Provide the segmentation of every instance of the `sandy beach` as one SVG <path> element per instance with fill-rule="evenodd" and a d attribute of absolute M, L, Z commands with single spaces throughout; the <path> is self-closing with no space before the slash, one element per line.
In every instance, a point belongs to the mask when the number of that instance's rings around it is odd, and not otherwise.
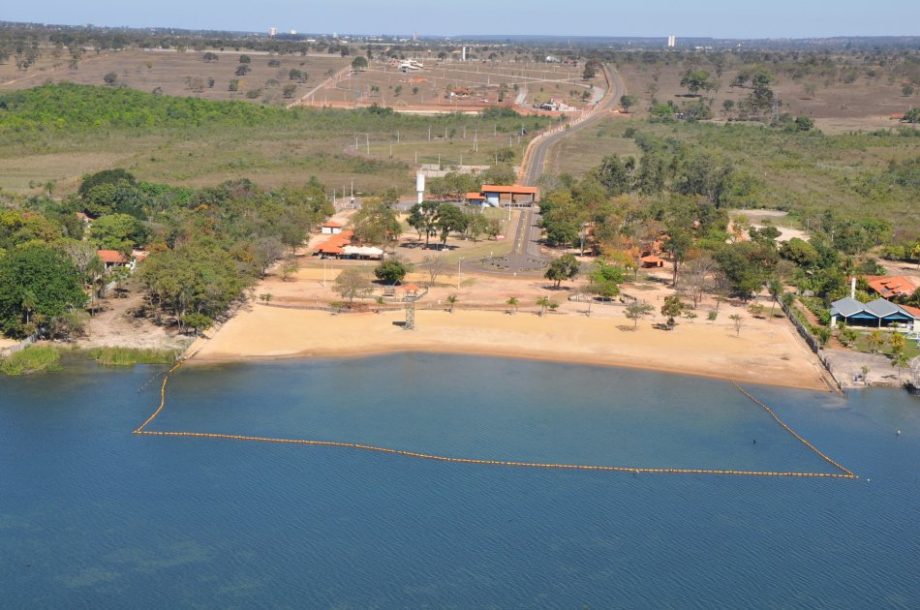
<path fill-rule="evenodd" d="M 209 338 L 200 338 L 187 350 L 192 363 L 220 363 L 283 358 L 350 357 L 406 351 L 418 351 L 514 357 L 576 363 L 630 367 L 824 391 L 829 390 L 819 363 L 784 319 L 747 325 L 738 337 L 726 322 L 682 321 L 674 331 L 656 330 L 647 319 L 634 332 L 631 322 L 615 314 L 583 316 L 575 308 L 541 316 L 523 311 L 513 315 L 503 312 L 423 310 L 416 313 L 417 330 L 407 332 L 395 323 L 403 320 L 403 312 L 331 314 L 326 312 L 292 309 L 253 304 L 232 318 Z"/>

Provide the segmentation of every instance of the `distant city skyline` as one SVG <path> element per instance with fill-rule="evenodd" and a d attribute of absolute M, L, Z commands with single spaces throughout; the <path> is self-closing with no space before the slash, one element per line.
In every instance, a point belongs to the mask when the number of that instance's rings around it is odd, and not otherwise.
<path fill-rule="evenodd" d="M 798 38 L 848 36 L 908 36 L 920 34 L 920 3 L 909 0 L 892 0 L 870 3 L 854 0 L 839 0 L 831 5 L 813 0 L 777 0 L 752 6 L 729 0 L 702 0 L 696 3 L 678 3 L 673 0 L 647 0 L 643 3 L 615 5 L 606 0 L 576 0 L 566 3 L 547 0 L 509 0 L 501 3 L 483 0 L 467 0 L 462 4 L 440 5 L 414 0 L 385 3 L 378 0 L 356 0 L 328 5 L 315 3 L 312 7 L 293 0 L 265 0 L 257 5 L 214 0 L 185 1 L 164 0 L 154 3 L 131 3 L 120 0 L 93 0 L 77 3 L 68 0 L 38 0 L 6 6 L 0 19 L 53 24 L 171 28 L 268 32 L 270 27 L 277 27 L 279 32 L 366 34 L 461 36 L 466 35 L 520 35 L 665 37 L 762 38 Z"/>

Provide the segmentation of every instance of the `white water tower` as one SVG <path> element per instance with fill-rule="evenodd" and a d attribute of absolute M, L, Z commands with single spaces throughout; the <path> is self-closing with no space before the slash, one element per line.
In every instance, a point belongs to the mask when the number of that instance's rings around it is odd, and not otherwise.
<path fill-rule="evenodd" d="M 425 174 L 420 171 L 417 174 L 416 188 L 417 192 L 417 203 L 421 204 L 424 200 L 425 186 Z"/>

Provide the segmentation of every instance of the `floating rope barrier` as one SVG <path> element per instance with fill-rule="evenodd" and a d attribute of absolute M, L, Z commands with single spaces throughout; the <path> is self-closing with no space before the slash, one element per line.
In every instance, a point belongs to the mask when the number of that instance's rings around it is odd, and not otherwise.
<path fill-rule="evenodd" d="M 766 411 L 775 422 L 801 443 L 826 462 L 839 470 L 850 478 L 859 478 L 851 471 L 838 462 L 828 456 L 781 419 L 773 409 L 755 397 L 743 388 L 737 382 L 732 381 L 733 384 L 743 395 Z"/>
<path fill-rule="evenodd" d="M 735 383 L 735 387 L 748 398 L 761 407 L 784 429 L 816 454 L 842 472 L 757 471 L 753 470 L 625 466 L 530 462 L 524 461 L 455 457 L 348 442 L 214 433 L 175 431 L 147 431 L 146 427 L 158 417 L 165 407 L 170 375 L 183 364 L 179 361 L 165 373 L 161 386 L 159 406 L 147 419 L 132 432 L 136 435 L 204 439 L 213 439 L 319 447 L 342 448 L 440 462 L 522 468 L 611 472 L 639 474 L 664 474 L 769 477 L 842 479 L 857 479 L 856 475 L 822 452 L 779 418 L 773 410 Z"/>

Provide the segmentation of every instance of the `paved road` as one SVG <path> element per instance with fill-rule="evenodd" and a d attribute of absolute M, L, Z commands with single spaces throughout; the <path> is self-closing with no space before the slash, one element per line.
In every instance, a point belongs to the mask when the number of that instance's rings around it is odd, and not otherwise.
<path fill-rule="evenodd" d="M 546 135 L 534 141 L 527 159 L 527 166 L 522 173 L 524 177 L 524 183 L 528 185 L 535 185 L 543 173 L 548 152 L 559 142 L 577 130 L 581 129 L 602 117 L 608 112 L 616 108 L 619 98 L 625 94 L 625 86 L 619 74 L 614 70 L 605 65 L 604 70 L 608 84 L 606 95 L 589 113 L 567 128 L 553 134 Z"/>
<path fill-rule="evenodd" d="M 625 86 L 619 74 L 605 65 L 604 70 L 608 85 L 605 97 L 592 109 L 562 129 L 538 137 L 530 144 L 526 153 L 522 173 L 524 184 L 535 185 L 543 174 L 548 153 L 563 139 L 599 119 L 615 108 L 620 97 L 625 94 Z M 540 253 L 539 242 L 542 234 L 539 213 L 532 207 L 523 210 L 516 228 L 512 252 L 507 256 L 484 262 L 479 270 L 487 272 L 518 275 L 539 273 L 546 265 L 546 258 Z"/>

